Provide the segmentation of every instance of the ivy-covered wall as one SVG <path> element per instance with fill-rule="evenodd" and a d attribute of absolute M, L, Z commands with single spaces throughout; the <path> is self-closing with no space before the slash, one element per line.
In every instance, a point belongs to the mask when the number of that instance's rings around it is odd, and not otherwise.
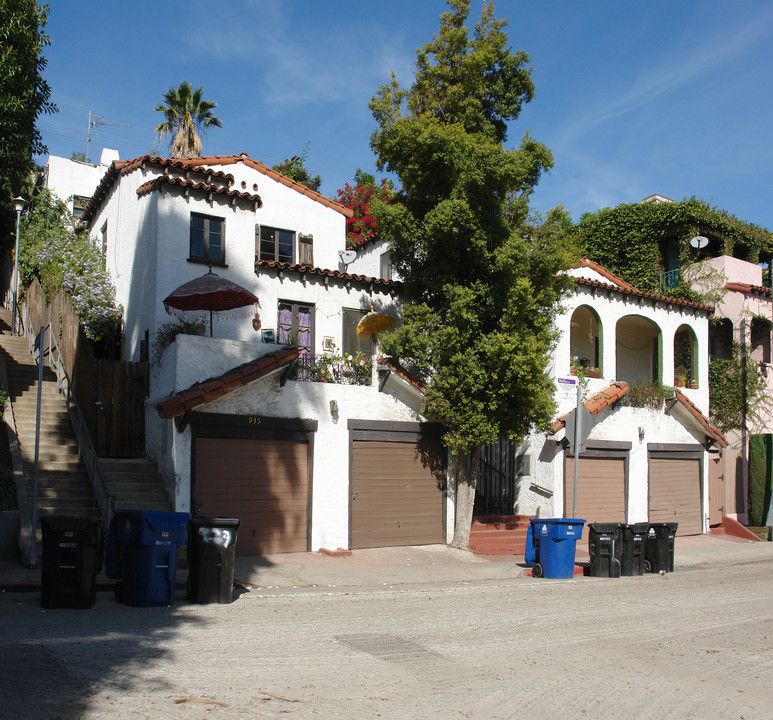
<path fill-rule="evenodd" d="M 749 453 L 749 524 L 753 526 L 760 526 L 766 523 L 770 524 L 773 520 L 767 516 L 771 500 L 771 492 L 773 481 L 773 435 L 767 434 L 751 435 Z"/>
<path fill-rule="evenodd" d="M 739 220 L 728 213 L 695 198 L 691 198 L 680 202 L 624 204 L 584 215 L 574 229 L 579 244 L 591 258 L 642 290 L 661 293 L 660 276 L 665 270 L 694 261 L 696 251 L 688 243 L 693 236 L 702 235 L 709 239 L 709 246 L 702 251 L 704 256 L 730 255 L 751 262 L 768 261 L 773 254 L 773 233 L 761 227 Z"/>

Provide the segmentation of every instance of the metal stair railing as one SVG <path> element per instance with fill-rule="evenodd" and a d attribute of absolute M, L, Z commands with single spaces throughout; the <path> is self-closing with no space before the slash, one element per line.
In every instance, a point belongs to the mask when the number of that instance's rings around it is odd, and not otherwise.
<path fill-rule="evenodd" d="M 29 342 L 30 355 L 34 355 L 39 336 L 43 341 L 39 349 L 42 358 L 46 356 L 45 338 L 47 333 L 50 338 L 48 346 L 48 364 L 57 377 L 57 388 L 60 394 L 64 393 L 67 413 L 76 435 L 79 460 L 83 461 L 90 479 L 95 499 L 103 521 L 107 525 L 114 511 L 115 497 L 109 493 L 105 477 L 82 411 L 71 388 L 71 384 L 53 328 L 50 323 L 41 329 L 39 335 L 34 337 L 29 331 L 30 325 L 28 313 L 25 324 L 28 329 L 26 334 Z"/>

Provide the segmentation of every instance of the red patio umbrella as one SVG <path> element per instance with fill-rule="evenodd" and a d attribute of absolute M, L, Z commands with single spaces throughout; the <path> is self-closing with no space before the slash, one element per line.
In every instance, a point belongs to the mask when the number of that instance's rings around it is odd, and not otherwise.
<path fill-rule="evenodd" d="M 163 301 L 164 307 L 168 313 L 183 319 L 187 313 L 199 313 L 209 311 L 210 319 L 210 334 L 212 337 L 212 326 L 213 314 L 228 317 L 247 317 L 252 311 L 246 308 L 256 305 L 260 307 L 259 299 L 243 287 L 212 272 L 210 265 L 209 271 L 204 275 L 183 284 L 167 296 Z"/>

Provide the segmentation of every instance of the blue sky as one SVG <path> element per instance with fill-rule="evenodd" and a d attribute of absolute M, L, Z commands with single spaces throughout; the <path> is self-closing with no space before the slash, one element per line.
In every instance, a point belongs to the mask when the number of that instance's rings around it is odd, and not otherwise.
<path fill-rule="evenodd" d="M 73 151 L 85 151 L 89 109 L 105 123 L 126 123 L 132 127 L 95 126 L 89 155 L 97 160 L 102 147 L 116 148 L 122 158 L 136 157 L 156 148 L 166 153 L 152 129 L 163 118 L 152 110 L 168 87 L 187 79 L 215 103 L 224 128 L 208 132 L 203 154 L 237 154 L 243 151 L 269 165 L 301 152 L 309 141 L 308 169 L 323 176 L 322 193 L 333 197 L 358 167 L 376 172 L 368 137 L 375 126 L 367 102 L 393 69 L 402 85 L 411 84 L 416 49 L 430 40 L 446 7 L 444 0 L 329 0 L 231 0 L 227 2 L 109 2 L 93 0 L 53 0 L 47 30 L 51 38 L 46 75 L 60 113 L 40 119 L 38 124 L 51 153 L 69 157 Z M 647 3 L 591 0 L 497 0 L 496 16 L 506 17 L 512 46 L 529 53 L 537 95 L 511 127 L 508 144 L 517 145 L 526 131 L 552 149 L 556 166 L 539 184 L 531 204 L 542 213 L 561 203 L 578 220 L 582 213 L 659 193 L 678 200 L 693 195 L 750 222 L 773 230 L 773 5 L 767 0 L 653 0 Z M 471 18 L 479 16 L 481 0 L 473 0 Z"/>

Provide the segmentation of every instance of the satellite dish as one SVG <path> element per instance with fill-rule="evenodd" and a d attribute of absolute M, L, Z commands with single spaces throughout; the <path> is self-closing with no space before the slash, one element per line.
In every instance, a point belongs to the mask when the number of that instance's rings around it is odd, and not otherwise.
<path fill-rule="evenodd" d="M 691 239 L 690 242 L 691 247 L 698 249 L 701 249 L 707 246 L 709 242 L 708 238 L 704 236 L 696 236 Z"/>
<path fill-rule="evenodd" d="M 344 265 L 348 265 L 355 260 L 357 256 L 357 252 L 354 250 L 343 250 L 339 251 L 339 255 Z"/>

